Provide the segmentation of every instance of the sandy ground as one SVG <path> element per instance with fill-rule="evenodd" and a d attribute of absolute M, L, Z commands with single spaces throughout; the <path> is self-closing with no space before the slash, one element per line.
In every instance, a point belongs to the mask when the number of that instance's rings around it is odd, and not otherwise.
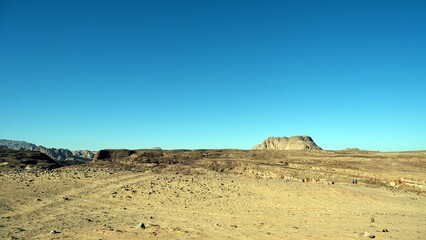
<path fill-rule="evenodd" d="M 282 178 L 265 179 L 212 171 L 202 171 L 188 175 L 172 171 L 132 170 L 123 170 L 106 167 L 82 166 L 73 166 L 54 170 L 16 173 L 4 171 L 0 173 L 0 239 L 7 239 L 368 239 L 367 232 L 377 239 L 426 239 L 426 198 L 424 194 L 385 187 L 366 186 L 361 183 L 357 186 L 346 182 L 338 182 L 334 184 L 293 181 Z"/>

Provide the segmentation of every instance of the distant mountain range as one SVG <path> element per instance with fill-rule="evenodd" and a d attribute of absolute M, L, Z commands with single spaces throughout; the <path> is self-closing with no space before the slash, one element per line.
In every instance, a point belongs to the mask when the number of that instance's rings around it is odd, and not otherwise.
<path fill-rule="evenodd" d="M 37 145 L 23 141 L 8 140 L 4 139 L 0 139 L 0 146 L 5 146 L 10 149 L 18 150 L 22 149 L 29 150 L 34 148 L 38 146 Z"/>
<path fill-rule="evenodd" d="M 38 146 L 34 144 L 23 141 L 8 140 L 4 139 L 0 139 L 0 146 L 4 146 L 10 149 L 19 150 L 26 150 L 37 151 L 45 154 L 51 157 L 52 159 L 60 161 L 77 161 L 84 162 L 91 161 L 96 153 L 97 152 L 87 150 L 83 150 L 73 151 L 67 149 L 59 148 L 60 149 L 52 148 L 47 148 L 43 146 Z"/>

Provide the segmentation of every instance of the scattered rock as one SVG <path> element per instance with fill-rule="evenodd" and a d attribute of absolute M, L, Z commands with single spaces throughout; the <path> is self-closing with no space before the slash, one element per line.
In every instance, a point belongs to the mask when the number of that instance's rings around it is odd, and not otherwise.
<path fill-rule="evenodd" d="M 374 223 L 375 221 L 375 219 L 373 217 L 370 219 L 371 223 Z"/>
<path fill-rule="evenodd" d="M 56 230 L 52 230 L 51 229 L 50 234 L 56 234 L 60 233 L 60 232 Z"/>
<path fill-rule="evenodd" d="M 383 229 L 382 232 L 389 232 L 388 229 Z"/>
<path fill-rule="evenodd" d="M 143 223 L 141 223 L 137 225 L 137 228 L 144 229 L 146 228 L 145 224 Z"/>

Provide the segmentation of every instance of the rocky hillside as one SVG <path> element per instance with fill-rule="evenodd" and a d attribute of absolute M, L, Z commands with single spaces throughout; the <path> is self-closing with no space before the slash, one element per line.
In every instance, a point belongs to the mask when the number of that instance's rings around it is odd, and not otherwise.
<path fill-rule="evenodd" d="M 60 164 L 45 154 L 36 151 L 26 150 L 16 150 L 7 148 L 3 146 L 0 146 L 0 169 L 6 169 L 4 168 L 13 169 L 27 169 L 25 170 L 34 169 L 47 169 L 45 170 L 57 168 L 61 166 Z"/>
<path fill-rule="evenodd" d="M 52 148 L 47 148 L 43 146 L 38 146 L 34 144 L 23 141 L 19 141 L 0 139 L 0 146 L 4 146 L 10 149 L 19 150 L 26 150 L 37 151 L 45 154 L 51 157 L 52 159 L 60 161 L 72 161 L 85 162 L 90 161 L 94 158 L 95 152 L 87 150 L 83 150 L 73 151 L 66 149 L 58 148 L 60 149 Z"/>
<path fill-rule="evenodd" d="M 94 152 L 86 150 L 73 151 L 66 149 L 58 148 L 60 149 L 52 148 L 48 148 L 41 146 L 39 146 L 32 149 L 31 150 L 35 151 L 39 151 L 46 154 L 54 159 L 63 161 L 70 160 L 81 161 L 85 162 L 90 161 L 92 160 L 95 154 Z"/>
<path fill-rule="evenodd" d="M 323 150 L 318 146 L 316 144 L 311 137 L 307 136 L 294 136 L 292 137 L 270 137 L 265 140 L 262 144 L 255 145 L 252 149 L 255 150 Z"/>
<path fill-rule="evenodd" d="M 0 146 L 5 146 L 10 149 L 18 150 L 22 149 L 29 150 L 36 147 L 36 145 L 34 144 L 23 141 L 19 141 L 3 139 L 0 139 Z"/>

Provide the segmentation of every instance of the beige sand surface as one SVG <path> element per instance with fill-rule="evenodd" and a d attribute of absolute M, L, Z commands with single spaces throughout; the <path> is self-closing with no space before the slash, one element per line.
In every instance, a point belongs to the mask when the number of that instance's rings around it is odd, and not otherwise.
<path fill-rule="evenodd" d="M 426 199 L 424 193 L 360 184 L 356 186 L 346 182 L 338 182 L 333 186 L 324 182 L 310 183 L 279 178 L 261 178 L 237 174 L 223 173 L 201 169 L 189 174 L 184 174 L 168 169 L 156 172 L 149 169 L 127 170 L 102 166 L 73 166 L 45 172 L 28 172 L 18 173 L 3 171 L 0 175 L 0 239 L 7 239 L 369 239 L 362 235 L 366 232 L 374 235 L 376 239 L 426 239 Z M 145 225 L 144 229 L 140 227 L 141 222 Z"/>

